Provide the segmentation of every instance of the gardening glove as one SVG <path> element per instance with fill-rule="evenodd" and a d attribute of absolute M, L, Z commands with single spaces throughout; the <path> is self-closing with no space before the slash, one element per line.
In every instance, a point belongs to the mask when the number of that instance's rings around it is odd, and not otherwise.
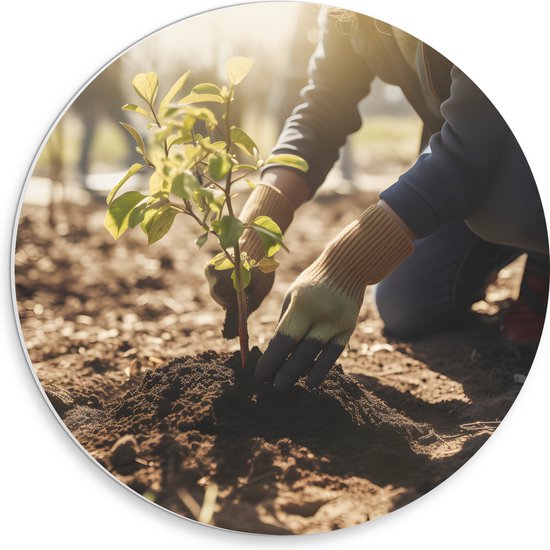
<path fill-rule="evenodd" d="M 243 223 L 251 223 L 259 216 L 263 215 L 271 217 L 284 233 L 289 226 L 293 218 L 293 207 L 286 197 L 276 188 L 267 184 L 259 183 L 245 204 L 239 217 Z M 226 316 L 222 333 L 225 338 L 230 339 L 236 337 L 238 333 L 237 323 L 238 315 L 236 294 L 228 271 L 216 271 L 212 265 L 208 263 L 205 268 L 205 273 L 213 299 L 226 310 Z M 259 269 L 253 269 L 251 280 L 246 290 L 248 314 L 255 311 L 273 287 L 275 273 L 262 273 Z M 245 252 L 253 259 L 258 261 L 264 257 L 264 250 L 263 245 L 255 230 L 246 228 L 239 242 L 241 251 Z"/>
<path fill-rule="evenodd" d="M 258 381 L 265 381 L 275 376 L 274 385 L 278 390 L 284 390 L 292 386 L 309 369 L 307 383 L 309 388 L 315 388 L 322 382 L 348 342 L 355 328 L 366 286 L 380 281 L 413 252 L 412 234 L 396 214 L 378 203 L 370 207 L 328 244 L 319 258 L 298 277 L 287 292 L 284 300 L 280 319 L 272 339 L 257 365 L 255 374 Z"/>

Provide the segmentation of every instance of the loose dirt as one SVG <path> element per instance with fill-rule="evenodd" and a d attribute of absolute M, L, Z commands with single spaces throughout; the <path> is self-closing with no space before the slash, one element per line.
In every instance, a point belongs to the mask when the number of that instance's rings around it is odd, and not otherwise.
<path fill-rule="evenodd" d="M 255 384 L 250 374 L 261 351 L 254 349 L 247 370 L 240 369 L 236 342 L 222 339 L 223 312 L 209 298 L 201 268 L 215 248 L 198 252 L 186 234 L 196 230 L 182 219 L 168 239 L 149 249 L 137 233 L 114 243 L 101 225 L 105 207 L 91 203 L 87 206 L 67 205 L 51 228 L 45 207 L 25 206 L 21 214 L 16 253 L 17 300 L 24 338 L 35 372 L 62 421 L 95 460 L 130 488 L 175 513 L 234 530 L 275 534 L 320 532 L 350 526 L 381 516 L 418 498 L 452 474 L 479 449 L 503 419 L 514 400 L 531 365 L 537 347 L 510 347 L 500 341 L 499 319 L 519 289 L 522 259 L 505 269 L 488 291 L 487 300 L 476 305 L 477 321 L 468 327 L 408 342 L 386 338 L 369 288 L 355 334 L 337 366 L 316 392 L 300 384 L 287 393 L 276 393 L 269 384 Z M 282 257 L 273 292 L 250 322 L 251 341 L 263 349 L 273 331 L 286 287 L 318 254 L 327 241 L 375 199 L 371 194 L 354 197 L 331 197 L 302 207 L 286 239 L 294 255 Z"/>

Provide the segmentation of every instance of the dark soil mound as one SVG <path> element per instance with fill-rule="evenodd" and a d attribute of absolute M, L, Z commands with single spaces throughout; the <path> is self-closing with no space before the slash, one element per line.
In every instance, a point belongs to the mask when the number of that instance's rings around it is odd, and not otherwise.
<path fill-rule="evenodd" d="M 186 515 L 191 514 L 178 492 L 182 485 L 196 487 L 196 501 L 201 502 L 202 487 L 215 481 L 223 499 L 254 504 L 273 497 L 273 478 L 290 487 L 304 478 L 321 486 L 328 486 L 332 477 L 341 479 L 356 476 L 369 479 L 378 485 L 386 485 L 404 479 L 412 470 L 419 470 L 427 460 L 418 449 L 432 447 L 438 440 L 428 425 L 416 423 L 393 410 L 336 367 L 319 389 L 310 392 L 302 384 L 285 393 L 276 392 L 269 383 L 256 384 L 251 374 L 260 352 L 254 350 L 246 370 L 240 369 L 240 356 L 208 352 L 198 356 L 175 359 L 153 371 L 147 371 L 139 386 L 105 405 L 82 406 L 78 398 L 63 400 L 62 412 L 67 426 L 94 457 L 136 491 L 147 494 L 164 506 Z M 235 525 L 227 512 L 214 517 L 214 524 L 248 531 L 247 525 Z M 249 528 L 257 532 L 259 528 L 256 523 Z"/>

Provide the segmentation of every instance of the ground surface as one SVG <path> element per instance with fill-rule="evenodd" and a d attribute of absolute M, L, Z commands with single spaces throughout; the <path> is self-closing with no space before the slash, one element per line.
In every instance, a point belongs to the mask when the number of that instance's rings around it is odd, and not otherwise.
<path fill-rule="evenodd" d="M 369 288 L 354 337 L 328 381 L 313 393 L 299 386 L 286 395 L 274 394 L 267 386 L 257 387 L 234 368 L 237 343 L 221 339 L 222 311 L 210 300 L 201 267 L 215 249 L 197 251 L 186 233 L 195 229 L 181 218 L 169 238 L 148 249 L 140 232 L 114 242 L 101 225 L 105 206 L 91 203 L 86 206 L 69 205 L 58 213 L 56 229 L 49 228 L 45 207 L 25 206 L 21 214 L 16 255 L 17 300 L 23 333 L 34 368 L 51 401 L 68 428 L 98 462 L 135 491 L 180 514 L 236 530 L 270 533 L 306 533 L 346 527 L 380 516 L 418 498 L 457 470 L 485 441 L 505 415 L 522 386 L 517 381 L 529 370 L 535 350 L 507 347 L 499 340 L 499 320 L 504 308 L 517 293 L 521 271 L 521 259 L 501 272 L 486 301 L 477 305 L 481 322 L 467 329 L 443 333 L 409 343 L 386 339 Z M 293 257 L 284 256 L 272 294 L 250 321 L 251 342 L 263 349 L 274 329 L 284 292 L 290 282 L 317 256 L 324 243 L 363 210 L 375 196 L 365 193 L 354 197 L 326 197 L 303 207 L 286 238 Z M 244 378 L 235 386 L 235 374 Z"/>

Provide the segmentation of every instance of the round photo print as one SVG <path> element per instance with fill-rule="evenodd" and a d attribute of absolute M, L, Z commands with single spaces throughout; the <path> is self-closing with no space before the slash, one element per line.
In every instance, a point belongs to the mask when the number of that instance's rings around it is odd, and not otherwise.
<path fill-rule="evenodd" d="M 97 464 L 133 492 L 184 518 L 235 531 L 268 534 L 307 534 L 347 528 L 383 516 L 421 497 L 458 470 L 497 429 L 521 389 L 532 364 L 542 332 L 548 297 L 549 261 L 546 223 L 537 187 L 520 145 L 492 102 L 460 68 L 428 44 L 389 23 L 343 9 L 307 3 L 273 2 L 226 7 L 183 20 L 153 33 L 112 61 L 72 99 L 41 147 L 27 181 L 18 218 L 14 262 L 17 305 L 22 335 L 33 373 L 60 422 Z"/>

